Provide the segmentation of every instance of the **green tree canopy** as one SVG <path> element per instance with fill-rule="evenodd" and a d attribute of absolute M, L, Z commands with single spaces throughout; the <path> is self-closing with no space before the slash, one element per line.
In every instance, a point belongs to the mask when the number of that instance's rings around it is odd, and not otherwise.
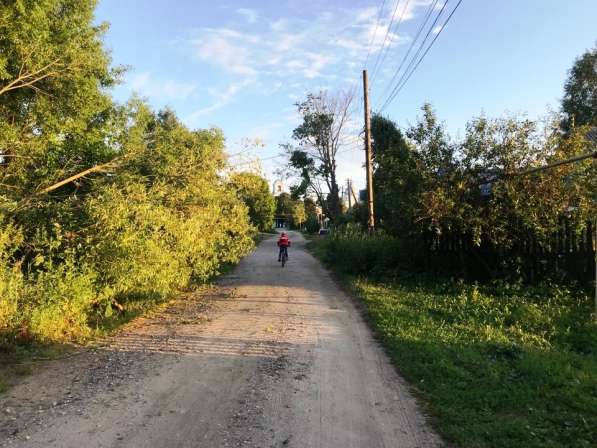
<path fill-rule="evenodd" d="M 102 37 L 107 25 L 94 25 L 95 0 L 16 0 L 0 2 L 0 215 L 0 344 L 20 338 L 44 341 L 62 341 L 84 338 L 117 309 L 125 312 L 147 301 L 162 299 L 218 273 L 222 264 L 236 262 L 251 249 L 253 228 L 249 222 L 249 210 L 219 173 L 225 171 L 224 136 L 218 129 L 190 130 L 168 108 L 156 113 L 136 97 L 124 105 L 114 104 L 107 89 L 116 82 L 119 70 L 112 70 Z"/>
<path fill-rule="evenodd" d="M 230 181 L 238 196 L 247 206 L 249 210 L 249 216 L 253 225 L 262 232 L 271 229 L 273 221 L 276 204 L 274 198 L 270 192 L 268 183 L 266 179 L 256 174 L 249 172 L 242 172 L 231 174 Z"/>
<path fill-rule="evenodd" d="M 292 191 L 295 197 L 302 196 L 309 193 L 315 194 L 326 213 L 333 220 L 341 215 L 341 205 L 336 172 L 337 170 L 336 157 L 347 122 L 351 97 L 343 94 L 331 96 L 321 91 L 318 95 L 308 94 L 306 100 L 296 104 L 299 113 L 303 121 L 293 130 L 293 138 L 298 144 L 298 148 L 287 145 L 283 146 L 289 154 L 289 165 L 295 172 L 301 180 L 300 184 L 294 187 Z"/>
<path fill-rule="evenodd" d="M 293 211 L 294 200 L 292 198 L 290 194 L 285 192 L 275 197 L 276 208 L 275 211 L 276 216 L 283 217 L 289 219 L 291 219 Z"/>
<path fill-rule="evenodd" d="M 564 96 L 562 102 L 562 107 L 565 117 L 562 121 L 562 128 L 567 132 L 571 130 L 572 126 L 577 126 L 588 125 L 597 126 L 597 47 L 589 50 L 576 60 L 570 71 L 564 87 Z"/>
<path fill-rule="evenodd" d="M 311 198 L 307 197 L 304 200 L 304 206 L 307 218 L 313 218 L 317 219 L 318 213 L 317 209 L 317 205 L 315 201 Z"/>
<path fill-rule="evenodd" d="M 306 217 L 305 204 L 299 200 L 294 202 L 292 212 L 292 219 L 293 225 L 297 226 L 297 227 L 301 228 L 304 223 L 305 223 L 307 216 Z"/>
<path fill-rule="evenodd" d="M 379 115 L 373 115 L 371 123 L 372 146 L 374 175 L 374 192 L 376 216 L 381 226 L 396 232 L 407 232 L 412 224 L 421 186 L 421 177 L 419 171 L 417 155 L 411 149 L 396 124 L 389 119 Z"/>
<path fill-rule="evenodd" d="M 19 0 L 0 3 L 0 113 L 0 151 L 7 161 L 0 175 L 0 182 L 9 188 L 3 191 L 4 200 L 11 201 L 33 193 L 37 189 L 98 163 L 104 162 L 114 156 L 117 148 L 109 144 L 113 122 L 112 102 L 105 89 L 116 82 L 120 69 L 110 70 L 110 59 L 103 47 L 102 37 L 108 25 L 94 25 L 95 0 Z"/>

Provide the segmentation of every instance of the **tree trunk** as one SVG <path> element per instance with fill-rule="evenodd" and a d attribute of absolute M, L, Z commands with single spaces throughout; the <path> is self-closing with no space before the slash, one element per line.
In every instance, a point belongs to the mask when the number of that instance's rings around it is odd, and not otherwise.
<path fill-rule="evenodd" d="M 339 197 L 338 195 L 339 189 L 337 182 L 334 163 L 333 163 L 330 175 L 331 185 L 330 194 L 328 198 L 328 206 L 329 210 L 330 218 L 333 221 L 340 216 L 341 213 Z"/>

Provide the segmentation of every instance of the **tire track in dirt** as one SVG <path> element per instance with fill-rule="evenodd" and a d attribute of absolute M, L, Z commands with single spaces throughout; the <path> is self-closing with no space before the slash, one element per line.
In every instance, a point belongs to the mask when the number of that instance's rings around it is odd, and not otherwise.
<path fill-rule="evenodd" d="M 22 447 L 340 447 L 440 447 L 441 441 L 429 428 L 403 380 L 396 373 L 351 302 L 312 256 L 305 251 L 303 237 L 290 231 L 293 246 L 285 269 L 277 265 L 275 238 L 265 239 L 208 297 L 192 296 L 182 299 L 156 315 L 136 320 L 99 348 L 70 359 L 48 363 L 45 368 L 0 397 L 0 446 Z"/>

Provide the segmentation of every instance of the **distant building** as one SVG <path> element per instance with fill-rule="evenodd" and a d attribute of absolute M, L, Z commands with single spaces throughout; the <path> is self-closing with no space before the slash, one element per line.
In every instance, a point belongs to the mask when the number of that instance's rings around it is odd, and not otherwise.
<path fill-rule="evenodd" d="M 284 184 L 282 180 L 278 179 L 279 180 L 275 180 L 273 184 L 272 193 L 274 196 L 278 196 L 283 193 L 286 192 Z"/>

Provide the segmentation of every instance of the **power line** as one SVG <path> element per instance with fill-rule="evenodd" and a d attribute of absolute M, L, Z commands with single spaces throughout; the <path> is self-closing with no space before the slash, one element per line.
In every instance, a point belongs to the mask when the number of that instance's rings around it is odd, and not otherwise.
<path fill-rule="evenodd" d="M 445 8 L 449 2 L 449 0 L 446 0 L 437 14 L 430 27 L 429 27 L 425 36 L 418 46 L 417 50 L 408 63 L 404 71 L 393 88 L 390 86 L 391 91 L 380 109 L 380 111 L 384 109 L 387 105 L 390 98 L 394 94 L 413 66 L 421 53 L 425 47 L 430 35 L 435 27 Z M 406 59 L 403 61 L 406 62 Z"/>
<path fill-rule="evenodd" d="M 409 4 L 411 0 L 407 0 L 399 20 L 395 28 L 395 33 L 399 38 L 398 34 L 400 27 L 401 24 L 408 9 Z M 385 60 L 389 51 L 390 44 L 388 44 L 388 45 L 385 49 L 385 51 L 380 64 L 379 69 L 380 71 L 383 64 Z M 377 74 L 375 72 L 372 75 L 371 86 L 373 86 L 375 82 L 376 78 L 376 75 L 380 73 L 378 71 Z"/>
<path fill-rule="evenodd" d="M 368 47 L 367 55 L 364 63 L 363 66 L 366 67 L 368 62 L 369 58 L 375 38 L 377 34 L 377 30 L 378 30 L 381 18 L 385 4 L 386 0 L 383 0 L 380 8 L 378 14 L 375 27 L 374 32 L 370 40 Z"/>
<path fill-rule="evenodd" d="M 380 112 L 392 102 L 408 81 L 412 75 L 416 70 L 444 29 L 451 18 L 462 2 L 462 0 L 459 0 L 457 4 L 451 12 L 445 22 L 441 26 L 438 32 L 430 44 L 420 58 L 419 58 L 414 67 L 402 82 L 397 85 L 393 92 L 388 99 L 384 104 L 380 110 Z"/>
<path fill-rule="evenodd" d="M 257 162 L 261 162 L 265 161 L 279 158 L 288 156 L 285 154 L 277 154 L 279 155 L 262 158 L 258 158 L 238 163 L 230 163 L 230 166 L 233 167 L 242 166 L 250 164 Z"/>
<path fill-rule="evenodd" d="M 372 77 L 375 76 L 379 63 L 381 55 L 383 52 L 389 33 L 394 22 L 396 13 L 398 9 L 401 0 L 397 0 L 396 5 L 393 11 L 389 26 L 388 27 L 386 31 L 382 45 L 379 52 L 377 56 L 376 62 L 373 69 L 373 73 Z"/>
<path fill-rule="evenodd" d="M 418 40 L 430 17 L 437 4 L 438 0 L 434 0 L 434 2 L 430 4 L 425 18 L 418 30 L 415 37 L 412 41 L 407 51 L 401 61 L 391 80 L 388 85 L 388 87 L 385 91 L 381 98 L 388 92 L 392 90 L 392 86 L 397 78 L 403 66 L 411 52 L 415 44 Z"/>

